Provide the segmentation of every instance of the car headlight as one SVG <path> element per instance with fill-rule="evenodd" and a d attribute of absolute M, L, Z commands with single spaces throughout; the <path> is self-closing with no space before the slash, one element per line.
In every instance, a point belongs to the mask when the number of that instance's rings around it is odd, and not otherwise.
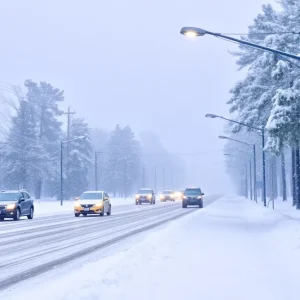
<path fill-rule="evenodd" d="M 7 210 L 12 210 L 16 208 L 16 204 L 10 204 L 5 207 Z"/>
<path fill-rule="evenodd" d="M 149 199 L 153 198 L 152 197 L 152 195 L 150 194 L 146 197 Z"/>
<path fill-rule="evenodd" d="M 99 202 L 95 204 L 94 207 L 102 207 L 103 206 L 103 202 Z"/>
<path fill-rule="evenodd" d="M 174 198 L 174 196 L 175 195 L 171 194 L 171 198 Z"/>
<path fill-rule="evenodd" d="M 81 208 L 81 204 L 78 202 L 75 203 L 75 208 L 81 209 L 79 208 Z"/>
<path fill-rule="evenodd" d="M 134 197 L 137 199 L 139 199 L 140 196 L 138 194 Z"/>
<path fill-rule="evenodd" d="M 183 199 L 187 199 L 187 196 L 183 196 Z"/>
<path fill-rule="evenodd" d="M 198 199 L 202 199 L 202 196 L 198 196 Z"/>
<path fill-rule="evenodd" d="M 165 197 L 166 196 L 162 195 L 161 194 L 160 199 L 164 199 Z"/>

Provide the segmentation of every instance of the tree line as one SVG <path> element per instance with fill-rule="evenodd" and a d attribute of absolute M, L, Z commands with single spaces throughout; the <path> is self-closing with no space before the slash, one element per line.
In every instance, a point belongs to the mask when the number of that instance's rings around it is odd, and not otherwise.
<path fill-rule="evenodd" d="M 86 189 L 104 189 L 116 196 L 125 196 L 129 195 L 145 184 L 153 184 L 153 180 L 148 180 L 146 167 L 152 167 L 160 157 L 155 158 L 147 156 L 147 150 L 137 138 L 130 127 L 117 125 L 110 132 L 102 128 L 90 128 L 86 120 L 69 111 L 62 111 L 61 106 L 65 99 L 63 91 L 46 82 L 35 82 L 31 80 L 26 80 L 23 87 L 9 87 L 10 97 L 6 96 L 0 97 L 10 110 L 1 121 L 0 134 L 0 189 L 27 189 L 38 199 L 45 197 L 60 197 L 60 186 L 61 141 L 63 141 L 63 163 L 64 199 L 70 199 L 81 194 Z M 84 135 L 85 139 L 73 140 Z M 164 159 L 170 155 L 164 152 Z M 183 166 L 177 170 L 182 172 Z M 142 141 L 147 144 L 147 138 Z M 9 91 L 6 86 L 4 92 Z"/>
<path fill-rule="evenodd" d="M 293 204 L 300 210 L 300 88 L 300 65 L 299 61 L 269 52 L 264 52 L 256 48 L 240 45 L 239 50 L 233 53 L 237 58 L 236 62 L 239 68 L 247 71 L 245 77 L 232 88 L 229 103 L 230 113 L 234 115 L 235 119 L 255 127 L 264 128 L 266 132 L 267 142 L 264 150 L 267 155 L 267 192 L 271 200 L 280 196 L 286 201 L 289 194 L 293 197 Z M 241 37 L 243 40 L 281 51 L 288 52 L 296 55 L 300 53 L 300 1 L 288 0 L 280 0 L 281 10 L 276 10 L 270 5 L 265 5 L 249 27 L 248 34 Z M 227 128 L 231 135 L 248 142 L 260 145 L 260 138 L 257 132 L 250 129 L 246 135 L 244 126 L 232 125 Z M 228 170 L 237 183 L 241 177 L 240 169 L 230 168 L 234 165 L 244 169 L 245 155 L 239 152 L 235 156 L 227 157 L 227 164 Z M 258 181 L 262 182 L 261 161 L 261 155 L 258 151 L 257 169 L 258 173 Z M 240 146 L 228 142 L 224 152 L 240 150 Z"/>

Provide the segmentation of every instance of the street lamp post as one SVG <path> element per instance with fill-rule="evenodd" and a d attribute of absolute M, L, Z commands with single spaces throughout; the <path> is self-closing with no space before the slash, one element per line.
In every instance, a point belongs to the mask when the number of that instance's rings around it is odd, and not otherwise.
<path fill-rule="evenodd" d="M 63 178 L 63 145 L 78 140 L 86 139 L 86 136 L 80 136 L 73 139 L 64 141 L 61 141 L 60 146 L 61 153 L 60 166 L 60 194 L 61 206 L 63 206 L 63 187 L 64 189 L 63 183 L 64 185 Z"/>
<path fill-rule="evenodd" d="M 195 37 L 207 35 L 211 35 L 220 38 L 249 46 L 251 47 L 260 49 L 267 52 L 273 53 L 280 56 L 295 59 L 299 61 L 300 60 L 300 56 L 294 55 L 293 54 L 277 50 L 252 43 L 242 40 L 234 38 L 218 33 L 211 32 L 200 28 L 194 27 L 183 27 L 180 32 L 182 34 L 191 37 Z M 262 146 L 263 150 L 262 155 L 263 173 L 262 178 L 263 176 L 263 198 L 264 206 L 267 207 L 266 198 L 266 185 L 265 162 L 265 154 L 264 150 L 265 144 L 265 135 L 264 128 L 258 128 L 250 126 L 246 124 L 235 121 L 229 120 L 231 121 L 250 128 L 260 130 L 262 134 Z M 217 116 L 212 115 L 216 118 Z"/>
<path fill-rule="evenodd" d="M 154 170 L 154 188 L 156 194 L 157 192 L 157 167 L 155 163 Z"/>
<path fill-rule="evenodd" d="M 225 139 L 240 143 L 248 146 L 252 148 L 253 149 L 254 167 L 254 172 L 253 176 L 254 184 L 254 199 L 257 203 L 257 199 L 256 182 L 256 149 L 255 144 L 252 144 L 246 143 L 242 141 L 234 139 L 224 136 L 219 136 L 220 139 Z M 250 173 L 251 171 L 251 165 L 250 166 Z M 250 159 L 250 164 L 251 164 L 251 160 Z M 252 196 L 251 199 L 252 201 Z M 251 177 L 251 174 L 250 175 Z"/>
<path fill-rule="evenodd" d="M 203 36 L 207 34 L 213 36 L 227 40 L 232 41 L 236 43 L 243 44 L 251 47 L 260 49 L 264 51 L 274 53 L 274 54 L 294 59 L 299 60 L 300 60 L 300 57 L 296 55 L 266 47 L 256 44 L 242 40 L 234 38 L 218 33 L 211 32 L 200 28 L 194 27 L 183 27 L 180 32 L 182 34 L 186 36 L 193 37 Z"/>
<path fill-rule="evenodd" d="M 266 199 L 266 178 L 265 171 L 266 173 L 265 162 L 265 150 L 264 152 L 265 144 L 265 133 L 264 128 L 254 127 L 256 126 L 251 126 L 242 122 L 240 122 L 233 120 L 220 116 L 213 114 L 206 114 L 205 117 L 212 118 L 218 118 L 247 127 L 261 132 L 262 142 L 262 160 L 263 188 L 263 200 L 265 208 L 267 206 Z M 255 189 L 255 193 L 254 197 L 256 198 L 257 191 L 256 190 L 256 149 L 255 145 L 252 145 L 254 154 L 254 169 L 255 183 L 254 181 Z M 225 137 L 228 139 L 230 138 Z"/>

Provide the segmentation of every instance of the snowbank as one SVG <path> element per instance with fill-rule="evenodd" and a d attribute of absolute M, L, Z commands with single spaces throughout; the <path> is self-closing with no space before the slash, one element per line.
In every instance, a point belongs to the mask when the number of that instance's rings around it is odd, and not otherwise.
<path fill-rule="evenodd" d="M 255 299 L 274 300 L 299 300 L 298 281 L 300 273 L 299 246 L 300 230 L 299 222 L 243 198 L 225 197 L 209 206 L 154 232 L 152 232 L 141 242 L 128 248 L 128 250 L 101 259 L 95 260 L 93 264 L 86 265 L 65 276 L 60 276 L 56 279 L 48 280 L 21 293 L 11 293 L 10 298 L 3 293 L 4 299 L 40 299 L 41 292 L 44 300 L 50 299 L 61 300 L 97 299 L 124 300 L 182 299 L 197 300 L 251 300 Z"/>
<path fill-rule="evenodd" d="M 74 201 L 65 201 L 63 202 L 63 206 L 61 206 L 60 201 L 47 199 L 48 200 L 35 200 L 35 214 L 38 215 L 43 215 L 57 213 L 72 212 L 73 214 L 74 205 Z M 128 199 L 120 198 L 111 198 L 111 201 L 113 206 L 127 205 L 132 205 L 136 202 L 134 202 L 134 198 L 126 198 Z"/>

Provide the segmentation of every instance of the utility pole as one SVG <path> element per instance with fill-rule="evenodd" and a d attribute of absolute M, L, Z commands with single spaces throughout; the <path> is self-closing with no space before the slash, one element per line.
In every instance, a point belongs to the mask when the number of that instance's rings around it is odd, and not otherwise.
<path fill-rule="evenodd" d="M 172 189 L 174 192 L 174 172 L 172 169 Z"/>
<path fill-rule="evenodd" d="M 98 169 L 97 156 L 98 152 L 95 152 L 95 189 L 97 192 L 98 188 Z"/>
<path fill-rule="evenodd" d="M 71 111 L 70 107 L 69 105 L 67 112 L 63 112 L 60 114 L 65 115 L 67 115 L 67 140 L 70 140 L 70 133 L 71 119 L 71 115 L 77 114 L 76 113 L 75 111 Z M 68 177 L 68 165 L 69 159 L 68 161 L 69 151 L 69 146 L 67 143 L 66 152 L 66 173 Z"/>
<path fill-rule="evenodd" d="M 145 188 L 145 165 L 143 165 L 143 188 Z"/>
<path fill-rule="evenodd" d="M 247 199 L 248 197 L 248 171 L 247 164 L 245 164 L 245 195 Z"/>
<path fill-rule="evenodd" d="M 155 193 L 157 193 L 157 189 L 156 191 L 157 187 L 157 174 L 156 165 L 155 163 L 154 176 L 154 187 Z"/>
<path fill-rule="evenodd" d="M 127 173 L 127 168 L 126 159 L 124 159 L 124 197 L 126 201 L 127 195 L 127 179 L 126 181 Z"/>
<path fill-rule="evenodd" d="M 163 168 L 163 192 L 165 188 L 165 168 Z"/>
<path fill-rule="evenodd" d="M 256 168 L 256 146 L 257 145 L 253 144 L 253 173 L 254 171 L 253 178 L 254 182 L 253 183 L 254 196 L 254 200 L 257 204 L 257 180 L 256 171 L 257 173 Z"/>
<path fill-rule="evenodd" d="M 253 192 L 252 177 L 252 161 L 250 157 L 249 172 L 250 172 L 249 176 L 250 174 L 250 198 L 252 202 L 253 199 Z"/>
<path fill-rule="evenodd" d="M 61 207 L 63 204 L 63 199 L 64 195 L 63 194 L 63 141 L 61 141 L 60 148 L 60 157 L 61 155 L 60 160 L 60 195 Z"/>

